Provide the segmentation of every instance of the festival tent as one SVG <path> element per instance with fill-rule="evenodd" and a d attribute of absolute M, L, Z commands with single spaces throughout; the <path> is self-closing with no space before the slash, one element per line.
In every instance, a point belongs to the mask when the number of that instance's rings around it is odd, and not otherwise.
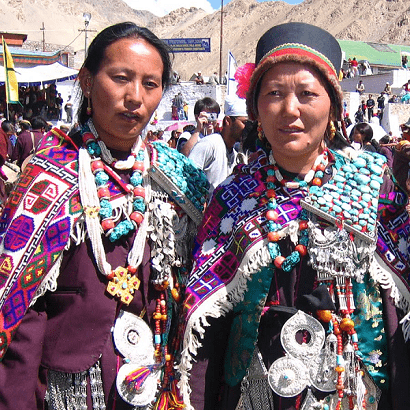
<path fill-rule="evenodd" d="M 76 78 L 78 74 L 78 70 L 67 67 L 58 62 L 48 65 L 40 65 L 33 67 L 26 68 L 20 67 L 15 67 L 15 69 L 17 80 L 20 86 L 30 86 L 60 82 L 68 80 L 72 80 Z M 4 85 L 5 77 L 4 67 L 0 67 L 0 85 Z"/>

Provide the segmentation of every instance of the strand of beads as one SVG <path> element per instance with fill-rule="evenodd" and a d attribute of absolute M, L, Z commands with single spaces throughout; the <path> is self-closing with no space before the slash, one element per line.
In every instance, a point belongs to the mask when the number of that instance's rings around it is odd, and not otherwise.
<path fill-rule="evenodd" d="M 275 266 L 279 269 L 281 269 L 286 272 L 290 272 L 300 261 L 301 257 L 307 255 L 308 236 L 307 225 L 307 215 L 306 211 L 302 210 L 300 215 L 299 228 L 299 244 L 296 246 L 294 251 L 287 257 L 282 256 L 278 242 L 284 235 L 281 231 L 282 225 L 277 222 L 279 216 L 277 209 L 276 193 L 274 189 L 274 170 L 268 170 L 267 187 L 267 195 L 268 199 L 266 217 L 268 221 L 268 249 Z"/>
<path fill-rule="evenodd" d="M 273 167 L 274 173 L 276 178 L 281 184 L 287 188 L 292 189 L 307 188 L 310 183 L 315 186 L 322 186 L 322 179 L 324 175 L 324 171 L 328 165 L 329 157 L 329 153 L 326 148 L 316 159 L 312 168 L 305 176 L 303 180 L 299 181 L 285 181 L 280 171 L 274 158 L 272 152 L 269 157 L 269 160 Z"/>
<path fill-rule="evenodd" d="M 104 163 L 99 158 L 101 154 L 101 148 L 93 134 L 86 131 L 83 135 L 83 139 L 88 151 L 89 155 L 94 158 L 91 165 L 97 188 L 97 192 L 100 202 L 100 208 L 99 213 L 101 220 L 101 226 L 111 242 L 114 242 L 121 237 L 126 235 L 138 227 L 142 223 L 146 209 L 145 200 L 145 191 L 143 185 L 143 180 L 145 149 L 145 144 L 142 143 L 137 154 L 132 151 L 131 155 L 134 159 L 132 167 L 133 173 L 130 179 L 132 187 L 131 192 L 133 196 L 133 211 L 128 218 L 120 221 L 116 226 L 113 215 L 113 209 L 110 202 L 110 192 L 108 186 L 109 176 L 106 172 Z"/>

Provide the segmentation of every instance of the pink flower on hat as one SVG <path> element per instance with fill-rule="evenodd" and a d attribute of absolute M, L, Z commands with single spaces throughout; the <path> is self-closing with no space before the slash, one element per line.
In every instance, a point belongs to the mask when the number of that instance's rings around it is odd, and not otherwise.
<path fill-rule="evenodd" d="M 238 84 L 236 94 L 241 98 L 245 98 L 250 86 L 251 77 L 255 69 L 255 63 L 247 63 L 237 68 L 234 77 Z"/>

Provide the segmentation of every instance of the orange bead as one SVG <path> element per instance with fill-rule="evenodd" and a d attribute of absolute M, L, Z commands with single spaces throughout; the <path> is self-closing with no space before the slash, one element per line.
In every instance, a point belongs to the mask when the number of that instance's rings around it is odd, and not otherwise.
<path fill-rule="evenodd" d="M 304 230 L 308 228 L 308 222 L 306 220 L 303 220 L 299 221 L 299 228 L 300 230 Z"/>
<path fill-rule="evenodd" d="M 145 167 L 144 168 L 144 163 L 140 161 L 136 161 L 138 162 L 135 162 L 132 168 L 133 170 L 137 170 L 143 172 Z"/>
<path fill-rule="evenodd" d="M 94 172 L 96 171 L 104 168 L 103 162 L 100 160 L 95 160 L 97 161 L 93 161 L 91 165 L 92 172 Z"/>
<path fill-rule="evenodd" d="M 139 212 L 135 211 L 131 213 L 130 218 L 132 220 L 138 224 L 138 225 L 141 224 L 144 218 L 143 214 L 142 214 Z"/>
<path fill-rule="evenodd" d="M 113 220 L 111 219 L 106 219 L 101 222 L 101 226 L 104 231 L 107 231 L 114 228 L 115 225 Z"/>
<path fill-rule="evenodd" d="M 320 178 L 314 178 L 312 182 L 313 185 L 317 186 L 321 186 L 322 182 Z"/>
<path fill-rule="evenodd" d="M 268 182 L 275 182 L 276 178 L 273 176 L 268 176 L 266 180 Z"/>
<path fill-rule="evenodd" d="M 306 246 L 299 244 L 295 247 L 295 249 L 301 256 L 305 256 L 307 254 L 307 250 Z"/>
<path fill-rule="evenodd" d="M 281 267 L 285 259 L 284 257 L 280 255 L 281 256 L 277 256 L 274 260 L 274 264 L 277 268 L 281 269 Z"/>
<path fill-rule="evenodd" d="M 266 218 L 270 221 L 275 221 L 277 220 L 279 216 L 277 211 L 273 210 L 268 210 L 266 213 Z"/>
<path fill-rule="evenodd" d="M 180 296 L 178 291 L 176 291 L 178 290 L 174 288 L 171 290 L 171 294 L 173 298 L 176 302 L 179 302 L 180 300 Z"/>
<path fill-rule="evenodd" d="M 268 191 L 267 189 L 267 197 L 270 198 L 275 198 L 276 196 L 276 194 L 274 190 L 273 189 L 269 189 Z"/>
<path fill-rule="evenodd" d="M 317 312 L 316 312 L 319 319 L 320 320 L 325 323 L 329 323 L 330 322 L 332 318 L 332 314 L 330 310 L 317 310 Z"/>
<path fill-rule="evenodd" d="M 274 242 L 276 242 L 280 240 L 280 236 L 278 232 L 270 232 L 269 231 L 268 236 L 269 241 Z"/>
<path fill-rule="evenodd" d="M 318 165 L 317 164 L 316 171 L 324 171 L 325 169 L 325 165 L 321 163 Z"/>
<path fill-rule="evenodd" d="M 337 366 L 335 369 L 335 370 L 337 373 L 341 373 L 345 371 L 345 368 L 341 366 Z"/>
<path fill-rule="evenodd" d="M 354 328 L 354 321 L 350 318 L 343 318 L 340 323 L 340 329 L 347 332 Z"/>

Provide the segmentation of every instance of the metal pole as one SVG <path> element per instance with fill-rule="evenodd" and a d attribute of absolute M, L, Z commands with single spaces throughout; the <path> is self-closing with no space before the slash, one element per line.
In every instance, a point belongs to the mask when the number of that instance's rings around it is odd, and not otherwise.
<path fill-rule="evenodd" d="M 85 58 L 87 54 L 88 42 L 88 33 L 87 26 L 88 28 L 88 23 L 89 22 L 85 21 L 85 30 L 84 28 L 85 36 Z"/>
<path fill-rule="evenodd" d="M 219 72 L 219 81 L 221 85 L 222 83 L 222 55 L 223 37 L 223 0 L 221 0 L 221 19 L 220 38 L 220 53 Z"/>
<path fill-rule="evenodd" d="M 42 28 L 39 29 L 42 30 L 42 44 L 43 52 L 45 52 L 45 29 L 44 22 L 42 22 Z"/>

